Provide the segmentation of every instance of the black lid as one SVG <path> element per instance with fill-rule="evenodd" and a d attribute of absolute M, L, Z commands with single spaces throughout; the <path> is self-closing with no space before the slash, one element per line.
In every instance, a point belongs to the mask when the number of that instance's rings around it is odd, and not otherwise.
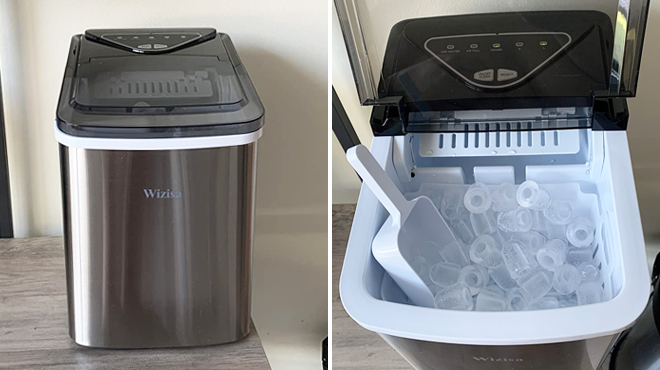
<path fill-rule="evenodd" d="M 89 30 L 83 35 L 75 35 L 72 40 L 57 112 L 57 122 L 60 130 L 72 136 L 115 138 L 150 138 L 229 135 L 254 132 L 263 126 L 264 109 L 244 67 L 241 62 L 229 37 L 210 28 L 187 29 L 145 29 Z"/>

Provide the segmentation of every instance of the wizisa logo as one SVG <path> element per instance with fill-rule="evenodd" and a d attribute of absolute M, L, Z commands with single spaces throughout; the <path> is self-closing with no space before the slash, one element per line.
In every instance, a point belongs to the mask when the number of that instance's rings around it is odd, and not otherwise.
<path fill-rule="evenodd" d="M 182 193 L 179 191 L 173 191 L 169 189 L 163 190 L 156 188 L 157 189 L 149 188 L 145 188 L 147 189 L 142 189 L 146 198 L 160 198 L 165 199 L 178 198 L 182 198 Z"/>
<path fill-rule="evenodd" d="M 503 358 L 483 357 L 473 357 L 474 360 L 480 362 L 523 362 L 523 358 Z"/>

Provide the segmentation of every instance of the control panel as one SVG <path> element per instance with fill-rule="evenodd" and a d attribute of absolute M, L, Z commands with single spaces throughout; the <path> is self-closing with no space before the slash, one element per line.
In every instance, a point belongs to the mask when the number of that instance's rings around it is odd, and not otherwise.
<path fill-rule="evenodd" d="M 444 67 L 463 80 L 470 86 L 478 90 L 503 89 L 515 86 L 529 78 L 549 63 L 571 44 L 572 40 L 569 34 L 561 32 L 528 32 L 526 33 L 501 33 L 432 37 L 427 40 L 424 45 L 425 50 L 441 63 Z"/>
<path fill-rule="evenodd" d="M 157 54 L 167 52 L 184 47 L 191 44 L 211 39 L 215 37 L 215 29 L 210 32 L 191 30 L 173 30 L 170 32 L 164 30 L 152 31 L 144 29 L 142 30 L 88 30 L 85 36 L 89 39 L 112 46 L 138 53 L 151 54 Z"/>

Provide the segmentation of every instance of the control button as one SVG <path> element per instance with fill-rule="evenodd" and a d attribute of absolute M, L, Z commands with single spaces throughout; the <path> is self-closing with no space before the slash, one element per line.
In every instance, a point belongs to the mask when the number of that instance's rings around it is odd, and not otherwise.
<path fill-rule="evenodd" d="M 518 42 L 514 45 L 517 47 L 522 47 L 524 45 L 523 42 Z"/>
<path fill-rule="evenodd" d="M 494 43 L 493 46 L 493 48 L 500 48 L 501 46 L 501 44 L 499 43 Z"/>
<path fill-rule="evenodd" d="M 454 49 L 455 46 L 451 44 L 449 45 L 447 45 L 447 49 L 450 50 Z"/>
<path fill-rule="evenodd" d="M 144 45 L 139 45 L 138 48 L 141 49 L 151 49 L 152 47 L 152 45 L 150 44 L 142 44 Z"/>
<path fill-rule="evenodd" d="M 494 71 L 493 69 L 489 69 L 487 70 L 483 70 L 475 73 L 474 75 L 474 79 L 476 80 L 489 82 L 494 80 Z"/>
<path fill-rule="evenodd" d="M 472 44 L 471 43 L 470 48 L 474 49 L 478 48 L 478 44 Z"/>
<path fill-rule="evenodd" d="M 153 45 L 154 49 L 160 49 L 167 48 L 168 46 L 164 44 L 155 44 Z"/>
<path fill-rule="evenodd" d="M 517 78 L 518 76 L 518 72 L 513 70 L 505 69 L 498 69 L 498 81 L 505 81 Z"/>
<path fill-rule="evenodd" d="M 541 41 L 539 44 L 542 46 L 547 46 L 548 44 L 548 42 L 546 41 Z"/>

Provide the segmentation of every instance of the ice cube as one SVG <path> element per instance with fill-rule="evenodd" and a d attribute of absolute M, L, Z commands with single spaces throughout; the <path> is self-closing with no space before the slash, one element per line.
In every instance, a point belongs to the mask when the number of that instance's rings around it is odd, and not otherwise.
<path fill-rule="evenodd" d="M 458 280 L 459 274 L 461 270 L 461 266 L 453 263 L 445 262 L 441 262 L 434 265 L 430 268 L 429 276 L 432 283 L 443 288 L 456 283 Z"/>
<path fill-rule="evenodd" d="M 539 264 L 546 269 L 550 271 L 555 271 L 556 268 L 564 264 L 568 251 L 568 247 L 566 243 L 559 239 L 549 239 L 538 251 L 536 255 Z"/>
<path fill-rule="evenodd" d="M 497 244 L 494 238 L 487 234 L 479 236 L 471 245 L 470 254 L 470 259 L 474 262 L 486 268 L 494 268 L 502 264 L 503 260 L 500 251 L 502 247 L 498 248 Z"/>
<path fill-rule="evenodd" d="M 490 234 L 496 242 L 496 245 L 499 251 L 501 251 L 502 245 L 507 241 L 511 239 L 510 235 L 503 232 L 499 230 L 498 230 L 493 233 Z"/>
<path fill-rule="evenodd" d="M 557 299 L 559 304 L 559 308 L 577 306 L 577 296 L 575 292 L 572 293 L 568 295 L 563 295 L 559 293 L 555 290 L 553 290 L 547 294 L 546 297 L 553 297 Z"/>
<path fill-rule="evenodd" d="M 504 263 L 499 266 L 488 270 L 489 274 L 492 279 L 497 285 L 500 288 L 504 290 L 509 290 L 517 286 L 516 282 L 511 276 L 508 269 Z"/>
<path fill-rule="evenodd" d="M 513 210 L 502 212 L 498 215 L 497 222 L 499 228 L 505 231 L 510 232 L 526 232 L 530 230 L 532 225 L 532 216 L 529 210 L 521 207 L 519 207 Z"/>
<path fill-rule="evenodd" d="M 553 281 L 553 286 L 556 291 L 561 294 L 566 295 L 573 293 L 578 286 L 581 282 L 581 278 L 580 274 L 576 268 L 571 265 L 565 264 L 556 268 L 554 272 Z"/>
<path fill-rule="evenodd" d="M 526 232 L 513 233 L 511 238 L 519 241 L 523 243 L 528 250 L 532 255 L 536 255 L 538 251 L 545 243 L 545 237 L 538 232 L 530 230 Z"/>
<path fill-rule="evenodd" d="M 506 211 L 515 209 L 518 205 L 516 197 L 517 188 L 518 187 L 510 183 L 501 183 L 498 187 L 491 195 L 492 195 L 493 210 L 497 212 Z"/>
<path fill-rule="evenodd" d="M 425 195 L 429 198 L 430 198 L 432 202 L 438 210 L 440 210 L 442 201 L 442 191 L 439 189 L 435 187 L 430 188 L 426 187 L 422 187 L 423 191 L 423 195 Z"/>
<path fill-rule="evenodd" d="M 534 210 L 542 210 L 546 208 L 550 205 L 551 201 L 550 195 L 546 190 L 542 188 L 534 181 L 529 180 L 524 182 L 519 186 L 516 194 L 517 200 L 519 205 L 526 208 L 530 208 Z"/>
<path fill-rule="evenodd" d="M 575 217 L 568 225 L 566 229 L 566 236 L 569 242 L 573 245 L 579 247 L 586 247 L 590 246 L 593 241 L 594 235 L 594 225 L 588 218 L 584 217 Z"/>
<path fill-rule="evenodd" d="M 409 262 L 411 267 L 427 285 L 431 283 L 429 276 L 429 267 L 428 263 L 424 257 L 418 256 L 414 256 Z"/>
<path fill-rule="evenodd" d="M 453 221 L 461 219 L 466 210 L 463 203 L 463 199 L 465 192 L 464 188 L 461 186 L 453 186 L 447 188 L 444 192 L 442 197 L 440 210 L 441 214 L 445 219 L 449 221 Z"/>
<path fill-rule="evenodd" d="M 490 290 L 483 289 L 476 297 L 476 311 L 503 311 L 507 310 L 506 298 L 503 292 L 501 294 L 497 292 Z"/>
<path fill-rule="evenodd" d="M 472 213 L 483 213 L 487 211 L 491 206 L 492 200 L 490 191 L 486 185 L 482 183 L 475 183 L 469 187 L 465 194 L 463 199 L 465 208 Z"/>
<path fill-rule="evenodd" d="M 546 222 L 546 230 L 547 238 L 550 239 L 559 239 L 567 242 L 568 241 L 566 237 L 566 227 L 567 226 L 563 225 L 552 224 L 548 222 L 547 224 Z"/>
<path fill-rule="evenodd" d="M 496 284 L 492 281 L 484 288 L 483 288 L 482 292 L 485 291 L 490 291 L 494 293 L 496 293 L 504 297 L 506 294 L 506 292 Z"/>
<path fill-rule="evenodd" d="M 469 253 L 469 249 L 459 240 L 455 240 L 440 249 L 440 254 L 444 260 L 444 261 L 456 264 L 462 267 L 467 266 L 470 262 Z"/>
<path fill-rule="evenodd" d="M 461 240 L 465 244 L 470 244 L 474 241 L 475 237 L 471 223 L 466 218 L 462 218 L 455 221 L 450 222 L 450 227 L 456 237 Z"/>
<path fill-rule="evenodd" d="M 468 286 L 464 283 L 458 282 L 447 287 L 439 291 L 435 297 L 435 307 L 440 309 L 459 310 L 471 311 L 473 307 L 473 299 Z"/>
<path fill-rule="evenodd" d="M 481 266 L 477 265 L 469 265 L 460 270 L 458 281 L 466 284 L 469 288 L 472 295 L 476 295 L 487 285 L 490 278 L 487 269 Z"/>
<path fill-rule="evenodd" d="M 424 258 L 429 266 L 431 266 L 437 263 L 445 261 L 440 254 L 442 248 L 436 243 L 432 241 L 424 241 L 418 250 L 418 255 Z"/>
<path fill-rule="evenodd" d="M 515 287 L 508 291 L 506 297 L 507 307 L 509 311 L 522 311 L 527 310 L 528 305 L 530 301 L 530 298 L 526 292 L 522 289 L 518 287 Z"/>
<path fill-rule="evenodd" d="M 504 244 L 502 251 L 502 257 L 512 279 L 517 279 L 526 275 L 533 269 L 539 265 L 532 255 L 528 252 L 523 244 L 516 240 L 511 240 Z"/>
<path fill-rule="evenodd" d="M 470 219 L 473 230 L 476 236 L 479 236 L 485 234 L 491 234 L 497 231 L 497 222 L 492 212 L 493 211 L 487 211 L 483 213 L 470 213 Z"/>
<path fill-rule="evenodd" d="M 550 205 L 550 206 L 543 210 L 543 214 L 548 221 L 553 224 L 565 225 L 569 223 L 571 219 L 572 215 L 572 207 L 570 203 L 566 201 L 561 201 L 553 200 Z"/>
<path fill-rule="evenodd" d="M 580 247 L 570 247 L 566 259 L 566 263 L 577 267 L 578 266 L 584 263 L 589 262 L 593 260 L 594 250 L 592 247 L 578 248 Z"/>
<path fill-rule="evenodd" d="M 595 261 L 588 261 L 590 262 L 583 263 L 578 266 L 577 269 L 579 272 L 582 283 L 589 282 L 595 282 L 602 285 L 602 279 L 601 272 L 597 265 Z"/>
<path fill-rule="evenodd" d="M 580 285 L 576 290 L 577 298 L 578 305 L 584 305 L 602 302 L 604 298 L 604 291 L 600 283 L 594 282 L 585 282 Z"/>
<path fill-rule="evenodd" d="M 559 308 L 559 301 L 554 297 L 541 297 L 543 298 L 536 299 L 529 302 L 528 309 L 531 310 L 541 310 Z"/>
<path fill-rule="evenodd" d="M 546 219 L 542 211 L 540 211 L 530 210 L 532 217 L 532 225 L 531 229 L 535 231 L 542 232 L 546 232 L 547 229 L 546 224 Z"/>
<path fill-rule="evenodd" d="M 518 285 L 527 292 L 531 300 L 540 298 L 544 296 L 552 289 L 553 281 L 552 273 L 540 267 L 538 267 L 525 276 L 524 276 L 517 280 Z"/>

